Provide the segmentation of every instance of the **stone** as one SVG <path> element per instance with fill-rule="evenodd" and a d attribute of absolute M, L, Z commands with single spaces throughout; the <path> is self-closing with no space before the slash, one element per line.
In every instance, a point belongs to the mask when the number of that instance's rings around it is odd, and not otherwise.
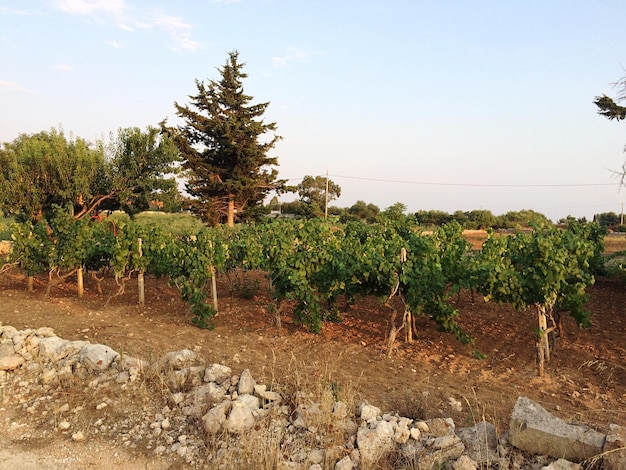
<path fill-rule="evenodd" d="M 11 371 L 17 369 L 25 363 L 25 359 L 19 355 L 14 355 L 10 356 L 0 357 L 0 371 Z"/>
<path fill-rule="evenodd" d="M 466 455 L 461 455 L 452 465 L 452 470 L 477 470 L 478 466 L 477 462 L 476 462 L 470 457 Z"/>
<path fill-rule="evenodd" d="M 374 427 L 361 427 L 357 432 L 357 444 L 361 457 L 361 467 L 367 467 L 377 461 L 386 453 L 393 449 L 394 445 L 393 441 L 394 431 L 393 427 L 388 421 L 376 421 Z"/>
<path fill-rule="evenodd" d="M 318 449 L 314 449 L 309 452 L 308 457 L 308 461 L 312 464 L 318 464 L 318 465 L 322 463 L 324 459 L 324 452 Z"/>
<path fill-rule="evenodd" d="M 53 328 L 49 327 L 40 327 L 42 328 L 38 328 L 35 332 L 35 335 L 42 338 L 45 337 L 51 337 L 56 336 L 56 335 Z"/>
<path fill-rule="evenodd" d="M 246 394 L 242 394 L 244 395 L 239 395 L 237 399 L 234 403 L 239 403 L 237 402 L 243 403 L 247 407 L 253 412 L 257 412 L 260 407 L 260 400 L 257 396 Z"/>
<path fill-rule="evenodd" d="M 604 470 L 615 470 L 626 469 L 626 427 L 620 426 L 612 423 L 609 427 L 609 432 L 607 435 L 603 452 L 607 453 L 604 457 Z"/>
<path fill-rule="evenodd" d="M 15 353 L 15 349 L 13 343 L 11 339 L 7 339 L 0 342 L 0 358 L 11 356 Z"/>
<path fill-rule="evenodd" d="M 195 365 L 198 359 L 197 354 L 193 351 L 188 349 L 184 349 L 179 351 L 170 352 L 163 356 L 157 364 L 158 368 L 162 370 L 181 370 Z"/>
<path fill-rule="evenodd" d="M 348 407 L 344 402 L 338 401 L 333 404 L 332 415 L 334 419 L 339 420 L 343 420 L 347 418 L 348 416 Z"/>
<path fill-rule="evenodd" d="M 395 430 L 393 437 L 393 441 L 398 444 L 402 444 L 406 443 L 409 439 L 411 434 L 408 428 L 398 426 Z"/>
<path fill-rule="evenodd" d="M 509 428 L 509 435 L 510 443 L 517 448 L 532 454 L 545 455 L 556 458 L 563 458 L 573 462 L 580 462 L 601 453 L 605 443 L 605 435 L 598 432 L 586 426 L 571 425 L 551 414 L 535 402 L 526 397 L 518 397 L 511 418 Z"/>
<path fill-rule="evenodd" d="M 100 344 L 91 344 L 87 343 L 80 349 L 79 360 L 88 370 L 101 371 L 108 369 L 111 365 L 120 355 L 110 347 Z"/>
<path fill-rule="evenodd" d="M 367 422 L 373 420 L 377 419 L 377 416 L 381 415 L 381 409 L 377 407 L 370 405 L 366 402 L 364 402 L 359 405 L 358 410 L 358 416 L 360 416 L 362 420 Z"/>
<path fill-rule="evenodd" d="M 230 410 L 232 404 L 226 400 L 210 409 L 202 418 L 203 425 L 206 433 L 210 435 L 215 435 L 220 431 L 227 417 L 227 414 Z"/>
<path fill-rule="evenodd" d="M 77 431 L 79 432 L 73 433 L 71 437 L 73 441 L 77 442 L 81 442 L 85 441 L 86 438 L 83 432 L 81 431 Z"/>
<path fill-rule="evenodd" d="M 201 407 L 207 404 L 211 405 L 223 401 L 226 396 L 226 390 L 222 387 L 213 382 L 210 382 L 194 389 L 191 393 L 193 404 Z"/>
<path fill-rule="evenodd" d="M 244 394 L 249 395 L 253 394 L 256 383 L 251 374 L 249 369 L 245 369 L 240 375 L 239 382 L 237 387 L 237 391 L 240 395 Z"/>
<path fill-rule="evenodd" d="M 350 456 L 345 456 L 335 464 L 334 469 L 335 470 L 352 470 L 355 466 Z"/>
<path fill-rule="evenodd" d="M 237 401 L 232 403 L 230 412 L 223 425 L 224 429 L 232 433 L 241 434 L 253 427 L 255 423 L 255 418 L 251 409 L 242 401 Z"/>
<path fill-rule="evenodd" d="M 224 366 L 221 364 L 212 364 L 205 369 L 204 370 L 204 382 L 210 382 L 221 383 L 225 380 L 230 378 L 233 372 L 231 368 Z"/>
<path fill-rule="evenodd" d="M 4 339 L 11 339 L 16 335 L 19 333 L 17 329 L 15 327 L 6 325 L 0 328 L 0 336 Z"/>
<path fill-rule="evenodd" d="M 417 426 L 421 431 L 426 432 L 433 435 L 437 437 L 442 437 L 448 435 L 453 434 L 455 430 L 455 425 L 453 420 L 449 418 L 444 419 L 442 418 L 437 418 L 430 420 L 426 423 L 428 430 L 424 431 L 421 427 Z"/>
<path fill-rule="evenodd" d="M 564 459 L 559 459 L 546 466 L 543 466 L 541 470 L 581 470 L 581 464 L 574 463 Z"/>
<path fill-rule="evenodd" d="M 430 470 L 433 468 L 440 468 L 446 462 L 458 459 L 463 455 L 465 449 L 464 445 L 456 435 L 452 434 L 452 435 L 443 436 L 436 438 L 428 449 L 428 453 L 420 458 L 418 462 L 418 470 Z"/>
<path fill-rule="evenodd" d="M 469 428 L 461 428 L 457 429 L 456 433 L 463 443 L 464 443 L 467 455 L 473 459 L 476 463 L 489 466 L 491 463 L 499 461 L 497 451 L 498 441 L 495 426 L 485 421 L 481 421 L 474 426 Z"/>

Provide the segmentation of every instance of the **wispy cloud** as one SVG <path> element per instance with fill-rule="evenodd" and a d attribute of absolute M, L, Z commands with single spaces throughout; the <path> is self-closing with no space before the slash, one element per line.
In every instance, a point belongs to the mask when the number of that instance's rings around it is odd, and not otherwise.
<path fill-rule="evenodd" d="M 51 70 L 55 72 L 65 73 L 68 72 L 72 71 L 75 69 L 73 67 L 65 64 L 59 64 L 51 66 Z"/>
<path fill-rule="evenodd" d="M 195 51 L 201 47 L 201 43 L 191 39 L 191 32 L 193 27 L 180 18 L 175 16 L 165 14 L 161 12 L 156 12 L 151 19 L 151 24 L 157 27 L 164 29 L 172 40 L 172 48 L 176 50 Z"/>
<path fill-rule="evenodd" d="M 2 89 L 12 91 L 17 91 L 23 93 L 31 94 L 34 92 L 17 82 L 0 80 L 0 89 Z"/>
<path fill-rule="evenodd" d="M 123 15 L 127 9 L 127 6 L 124 0 L 57 0 L 55 4 L 57 8 L 71 14 L 85 14 L 104 13 L 116 15 Z"/>
<path fill-rule="evenodd" d="M 29 15 L 30 13 L 24 10 L 20 10 L 14 9 L 7 7 L 0 7 L 0 14 L 5 15 L 3 14 L 22 15 Z"/>
<path fill-rule="evenodd" d="M 125 46 L 117 41 L 115 40 L 110 40 L 106 41 L 106 44 L 116 49 L 123 49 Z"/>
<path fill-rule="evenodd" d="M 194 51 L 200 48 L 203 44 L 192 39 L 193 26 L 179 17 L 164 13 L 158 9 L 152 9 L 140 12 L 135 9 L 124 0 L 55 0 L 54 6 L 65 13 L 84 16 L 90 19 L 113 23 L 116 27 L 128 31 L 132 31 L 152 29 L 161 29 L 171 40 L 171 49 L 179 51 Z M 108 41 L 109 46 L 120 48 L 121 44 L 114 41 Z"/>
<path fill-rule="evenodd" d="M 211 3 L 216 4 L 229 4 L 240 3 L 241 0 L 211 0 Z"/>
<path fill-rule="evenodd" d="M 310 55 L 302 50 L 290 46 L 286 50 L 285 55 L 278 57 L 273 57 L 272 61 L 275 67 L 282 67 L 286 66 L 288 62 L 294 61 L 305 61 L 309 59 Z"/>

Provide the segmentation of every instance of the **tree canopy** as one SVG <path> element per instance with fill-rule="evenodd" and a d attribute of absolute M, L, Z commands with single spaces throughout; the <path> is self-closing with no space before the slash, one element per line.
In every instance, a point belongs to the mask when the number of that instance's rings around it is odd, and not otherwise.
<path fill-rule="evenodd" d="M 615 100 L 605 95 L 595 97 L 594 103 L 598 108 L 598 113 L 610 120 L 620 121 L 626 119 L 626 108 L 616 103 L 626 101 L 626 75 L 612 85 L 617 88 L 618 92 Z M 621 184 L 624 185 L 626 176 L 626 162 L 622 167 L 621 173 L 618 171 L 614 172 L 621 176 Z"/>
<path fill-rule="evenodd" d="M 341 187 L 333 181 L 321 176 L 317 176 L 305 175 L 297 189 L 300 199 L 308 208 L 309 215 L 315 217 L 324 216 L 327 203 L 340 197 L 341 193 Z"/>
<path fill-rule="evenodd" d="M 277 180 L 277 171 L 271 167 L 278 165 L 277 158 L 266 156 L 281 137 L 272 133 L 277 129 L 276 123 L 265 123 L 262 118 L 270 102 L 251 104 L 253 97 L 244 93 L 243 80 L 248 76 L 242 70 L 244 66 L 238 59 L 238 51 L 230 52 L 224 68 L 218 69 L 221 76 L 219 81 L 211 80 L 206 84 L 196 79 L 197 94 L 190 96 L 190 104 L 182 106 L 175 102 L 176 113 L 185 123 L 177 127 L 168 127 L 162 122 L 163 130 L 173 136 L 182 158 L 182 165 L 187 179 L 185 188 L 190 196 L 189 206 L 192 211 L 206 221 L 216 224 L 225 219 L 232 226 L 236 217 L 251 218 L 258 214 L 258 209 L 267 194 L 273 190 L 280 190 L 285 182 Z"/>
<path fill-rule="evenodd" d="M 610 120 L 616 120 L 618 121 L 626 119 L 626 108 L 616 103 L 626 99 L 626 77 L 623 77 L 612 85 L 619 91 L 615 99 L 611 98 L 605 94 L 595 97 L 594 103 L 598 108 L 598 114 L 602 115 Z"/>
<path fill-rule="evenodd" d="M 92 144 L 81 138 L 71 136 L 68 140 L 62 130 L 53 129 L 30 135 L 21 133 L 13 142 L 3 144 L 0 150 L 0 210 L 4 213 L 35 221 L 50 216 L 55 205 L 69 208 L 76 218 L 80 218 L 98 209 L 122 209 L 132 214 L 147 207 L 147 202 L 160 192 L 170 192 L 177 191 L 175 179 L 166 175 L 175 171 L 177 152 L 168 136 L 160 136 L 157 129 L 149 127 L 145 133 L 138 128 L 120 129 L 109 146 L 100 141 Z"/>

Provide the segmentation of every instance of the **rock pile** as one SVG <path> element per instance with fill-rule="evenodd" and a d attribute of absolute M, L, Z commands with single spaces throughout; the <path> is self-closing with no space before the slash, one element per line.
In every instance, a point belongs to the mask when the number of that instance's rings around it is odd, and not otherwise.
<path fill-rule="evenodd" d="M 574 426 L 561 421 L 527 398 L 520 397 L 513 411 L 509 434 L 499 438 L 493 425 L 483 421 L 470 428 L 456 428 L 453 419 L 416 420 L 388 413 L 366 402 L 351 406 L 344 402 L 330 389 L 321 398 L 299 391 L 286 395 L 256 382 L 247 369 L 236 375 L 228 366 L 220 364 L 203 365 L 194 351 L 185 350 L 169 353 L 152 363 L 122 355 L 105 345 L 60 339 L 50 327 L 21 331 L 0 324 L 0 384 L 3 410 L 21 408 L 49 425 L 53 432 L 77 442 L 87 440 L 94 435 L 116 438 L 122 446 L 147 450 L 155 455 L 179 458 L 190 467 L 204 468 L 267 468 L 320 470 L 326 468 L 338 470 L 374 468 L 382 461 L 394 468 L 473 470 L 479 468 L 522 469 L 576 469 L 605 451 L 604 468 L 610 470 L 626 468 L 626 429 L 612 424 L 608 437 L 587 427 Z M 79 404 L 63 403 L 62 395 L 53 393 L 70 378 L 86 384 Z M 88 410 L 92 413 L 89 420 L 77 418 Z M 7 427 L 19 427 L 20 423 L 12 422 Z"/>

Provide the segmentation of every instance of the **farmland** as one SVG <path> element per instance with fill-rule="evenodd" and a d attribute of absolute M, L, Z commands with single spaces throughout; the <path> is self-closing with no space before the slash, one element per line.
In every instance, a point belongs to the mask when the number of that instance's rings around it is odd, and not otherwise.
<path fill-rule="evenodd" d="M 317 276 L 328 261 L 321 250 L 309 250 L 307 244 L 323 233 L 327 250 L 346 242 L 337 225 L 326 231 L 324 224 L 297 227 L 297 238 L 285 238 L 289 250 L 275 252 L 274 261 L 298 264 L 297 254 L 315 257 L 319 271 L 303 271 L 294 278 L 312 283 L 298 285 L 299 291 L 292 290 L 289 269 L 284 278 L 279 277 L 288 265 L 266 265 L 266 271 L 253 264 L 249 269 L 218 270 L 219 315 L 209 317 L 213 330 L 200 329 L 191 322 L 199 317 L 181 295 L 180 285 L 147 272 L 145 276 L 145 303 L 140 305 L 136 286 L 137 260 L 122 233 L 125 221 L 116 221 L 114 233 L 123 257 L 111 256 L 115 263 L 100 280 L 85 275 L 83 298 L 77 298 L 74 277 L 69 277 L 50 288 L 48 272 L 32 273 L 33 292 L 27 291 L 28 279 L 23 269 L 10 269 L 0 277 L 0 322 L 18 329 L 52 326 L 60 337 L 105 344 L 126 355 L 152 360 L 172 350 L 195 349 L 206 363 L 220 362 L 236 370 L 249 369 L 260 381 L 287 385 L 304 391 L 327 386 L 407 417 L 452 417 L 460 427 L 484 418 L 497 425 L 500 435 L 507 429 L 510 412 L 517 395 L 527 395 L 561 417 L 605 427 L 610 423 L 626 424 L 626 347 L 622 339 L 626 318 L 626 289 L 619 278 L 600 277 L 587 289 L 590 329 L 581 329 L 570 315 L 563 317 L 561 333 L 542 377 L 537 377 L 536 350 L 537 308 L 515 308 L 509 303 L 486 302 L 482 295 L 460 286 L 458 293 L 440 298 L 443 303 L 430 305 L 452 313 L 455 327 L 441 332 L 448 325 L 427 311 L 414 317 L 413 341 L 408 341 L 404 328 L 390 348 L 389 338 L 393 311 L 375 295 L 356 295 L 354 302 L 337 302 L 336 318 L 324 317 L 318 331 L 294 313 L 299 297 L 289 297 L 294 291 L 307 296 L 315 282 L 329 282 Z M 439 254 L 433 241 L 446 239 L 445 247 L 461 246 L 455 230 L 412 239 L 410 251 L 441 261 L 457 259 Z M 249 253 L 261 248 L 264 237 L 275 247 L 280 245 L 279 232 L 259 233 L 248 239 L 243 234 L 227 243 L 232 260 L 258 260 L 263 258 L 241 257 L 242 249 Z M 376 243 L 356 247 L 370 256 L 369 249 L 399 238 L 356 226 Z M 392 288 L 397 281 L 400 292 L 411 293 L 395 279 L 393 269 L 403 269 L 400 258 L 387 265 L 378 257 L 375 271 L 388 265 Z M 472 246 L 483 243 L 484 232 L 464 233 Z M 183 264 L 206 257 L 205 252 L 195 250 L 193 256 L 175 258 Z M 561 243 L 549 230 L 535 241 L 543 243 Z M 176 243 L 205 243 L 201 237 L 181 238 Z M 450 396 L 463 404 L 461 411 L 448 406 Z M 284 297 L 276 297 L 277 280 L 284 283 Z M 493 241 L 490 249 L 496 253 L 507 246 Z M 289 235 L 290 225 L 280 226 L 280 237 Z M 206 259 L 219 266 L 221 257 L 212 255 Z M 578 247 L 587 253 L 585 244 L 574 237 Z M 62 242 L 51 253 L 61 253 L 65 246 Z M 459 336 L 473 339 L 467 345 L 458 340 Z M 276 312 L 277 299 L 284 302 L 282 310 Z M 124 278 L 126 289 L 119 291 L 120 278 Z M 518 242 L 530 243 L 534 239 L 521 237 Z M 61 220 L 55 226 L 65 233 Z M 279 269 L 269 283 L 272 269 Z M 122 275 L 113 277 L 116 268 Z M 342 286 L 330 283 L 330 289 Z M 619 251 L 615 243 L 610 250 Z M 206 265 L 200 265 L 206 276 Z"/>

